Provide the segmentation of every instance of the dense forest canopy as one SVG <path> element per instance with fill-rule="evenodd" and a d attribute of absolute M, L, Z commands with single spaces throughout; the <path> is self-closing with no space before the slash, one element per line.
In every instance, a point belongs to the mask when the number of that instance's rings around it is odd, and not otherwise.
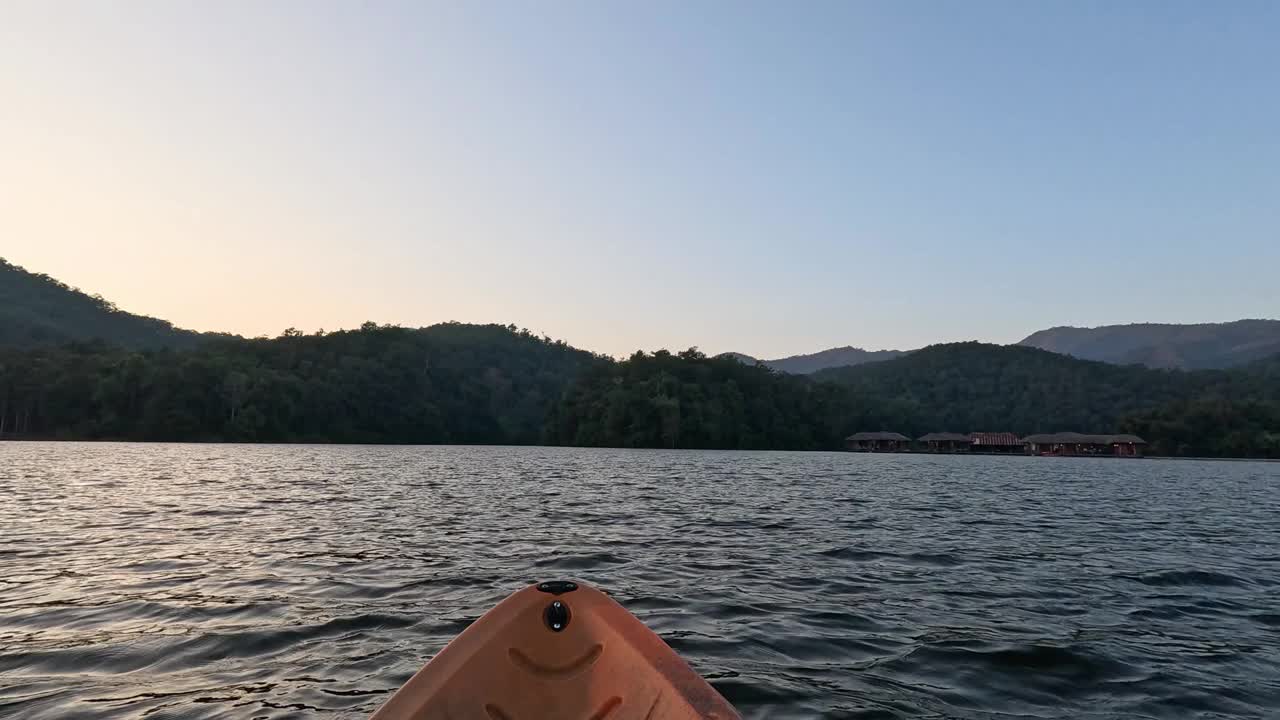
<path fill-rule="evenodd" d="M 367 324 L 358 330 L 308 335 L 291 329 L 275 339 L 218 338 L 188 350 L 128 350 L 98 342 L 44 348 L 0 350 L 0 435 L 26 437 L 148 440 L 424 443 L 539 443 L 588 446 L 759 449 L 840 449 L 846 436 L 860 430 L 892 430 L 914 436 L 934 431 L 1130 432 L 1145 436 L 1161 454 L 1280 457 L 1280 357 L 1225 371 L 1182 372 L 1084 361 L 1032 348 L 965 343 L 934 346 L 891 360 L 797 377 L 726 357 L 709 358 L 697 351 L 638 353 L 618 362 L 510 326 L 450 324 L 414 329 Z"/>
<path fill-rule="evenodd" d="M 748 365 L 728 356 L 709 358 L 694 348 L 677 354 L 661 351 L 650 354 L 639 352 L 624 361 L 598 365 L 574 382 L 556 408 L 549 426 L 548 441 L 566 445 L 624 447 L 827 450 L 841 447 L 844 438 L 860 424 L 876 420 L 864 415 L 850 390 L 830 383 L 815 383 L 801 377 L 782 374 L 761 365 Z"/>
<path fill-rule="evenodd" d="M 129 351 L 99 343 L 19 351 L 0 351 L 0 432 L 47 437 L 99 439 L 440 443 L 531 443 L 540 441 L 548 410 L 571 379 L 600 360 L 588 353 L 507 326 L 446 324 L 418 330 L 367 324 L 359 330 L 310 335 L 291 330 L 274 339 L 221 339 L 188 351 Z"/>
<path fill-rule="evenodd" d="M 1179 372 L 1080 360 L 1030 347 L 992 345 L 972 342 L 932 346 L 888 362 L 821 371 L 815 378 L 854 388 L 872 401 L 891 410 L 890 423 L 895 430 L 914 436 L 939 429 L 1009 431 L 1020 433 L 1051 432 L 1062 430 L 1109 431 L 1123 415 L 1152 409 L 1185 396 L 1210 382 L 1212 374 Z"/>
<path fill-rule="evenodd" d="M 86 294 L 46 275 L 29 272 L 0 258 L 0 347 L 23 348 L 54 346 L 74 341 L 104 340 L 119 346 L 139 349 L 188 348 L 198 344 L 204 336 L 195 332 L 176 328 L 164 320 L 127 313 L 100 296 Z"/>
<path fill-rule="evenodd" d="M 891 361 L 823 371 L 815 379 L 850 387 L 871 406 L 881 409 L 885 427 L 914 436 L 933 431 L 1010 431 L 1022 434 L 1063 431 L 1136 433 L 1152 442 L 1151 452 L 1175 455 L 1280 457 L 1280 356 L 1229 370 L 1177 371 L 1086 361 L 1034 348 L 969 342 L 932 346 Z"/>
<path fill-rule="evenodd" d="M 533 443 L 628 447 L 778 449 L 838 449 L 853 431 L 890 430 L 914 436 L 937 431 L 1137 433 L 1159 454 L 1280 457 L 1280 354 L 1227 370 L 1180 371 L 1089 361 L 1031 347 L 962 343 L 932 346 L 906 354 L 854 352 L 861 364 L 794 376 L 731 354 L 710 358 L 697 351 L 641 353 L 616 362 L 510 326 L 449 323 L 415 330 L 367 323 L 358 330 L 305 334 L 292 329 L 273 339 L 193 333 L 156 319 L 127 314 L 105 300 L 0 260 L 0 436 L 133 440 L 426 443 Z M 1189 330 L 1178 336 L 1182 354 L 1204 351 L 1203 332 L 1253 333 L 1275 321 L 1250 321 Z M 1233 357 L 1259 352 L 1260 345 L 1244 343 Z M 1131 326 L 1165 336 L 1170 326 Z M 820 353 L 805 362 L 831 359 Z"/>

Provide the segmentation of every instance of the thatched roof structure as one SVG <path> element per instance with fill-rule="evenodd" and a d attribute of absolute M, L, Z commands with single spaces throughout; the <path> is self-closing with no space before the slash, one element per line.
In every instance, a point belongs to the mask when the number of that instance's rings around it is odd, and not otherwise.
<path fill-rule="evenodd" d="M 1062 432 L 1058 433 L 1034 434 L 1023 438 L 1023 443 L 1056 445 L 1061 444 L 1068 445 L 1073 444 L 1092 445 L 1133 444 L 1147 444 L 1145 440 L 1136 435 L 1126 434 L 1086 434 L 1071 432 Z"/>
<path fill-rule="evenodd" d="M 846 440 L 847 442 L 870 441 L 887 441 L 910 442 L 909 438 L 901 434 L 894 432 L 862 432 L 849 436 Z"/>
<path fill-rule="evenodd" d="M 933 433 L 929 433 L 918 438 L 918 442 L 971 442 L 971 436 L 967 434 L 944 432 L 937 432 Z"/>
<path fill-rule="evenodd" d="M 997 446 L 1004 447 L 1020 445 L 1023 441 L 1018 438 L 1016 434 L 1007 432 L 1001 432 L 991 433 L 981 432 L 970 435 L 975 446 Z"/>

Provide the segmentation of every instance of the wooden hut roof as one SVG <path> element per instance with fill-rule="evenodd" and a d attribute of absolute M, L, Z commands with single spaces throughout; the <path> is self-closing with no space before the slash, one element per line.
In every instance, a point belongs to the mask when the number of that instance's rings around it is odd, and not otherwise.
<path fill-rule="evenodd" d="M 929 433 L 918 438 L 918 442 L 970 442 L 971 436 L 967 434 L 944 432 Z"/>
<path fill-rule="evenodd" d="M 990 433 L 982 432 L 980 433 L 973 433 L 971 437 L 974 445 L 983 446 L 1003 446 L 1020 445 L 1022 442 L 1015 433 L 1003 432 Z"/>
<path fill-rule="evenodd" d="M 1024 443 L 1043 444 L 1096 444 L 1101 445 L 1118 444 L 1146 444 L 1146 441 L 1138 436 L 1129 434 L 1086 434 L 1071 432 L 1062 432 L 1058 433 L 1032 434 L 1023 439 Z"/>
<path fill-rule="evenodd" d="M 847 441 L 891 441 L 910 442 L 909 438 L 901 434 L 894 432 L 859 432 L 847 438 Z"/>

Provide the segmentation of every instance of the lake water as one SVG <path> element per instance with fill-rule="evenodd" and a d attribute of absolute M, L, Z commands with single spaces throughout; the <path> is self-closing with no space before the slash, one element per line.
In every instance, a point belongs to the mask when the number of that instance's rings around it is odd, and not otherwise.
<path fill-rule="evenodd" d="M 571 577 L 600 585 L 662 635 L 749 718 L 1242 718 L 1280 715 L 1280 464 L 1131 460 L 505 448 L 0 443 L 0 716 L 20 718 L 363 718 L 457 633 L 510 592 L 537 579 Z"/>

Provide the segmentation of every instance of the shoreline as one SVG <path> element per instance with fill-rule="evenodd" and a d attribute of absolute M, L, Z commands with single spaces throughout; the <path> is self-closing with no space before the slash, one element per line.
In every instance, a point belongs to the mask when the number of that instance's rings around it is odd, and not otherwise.
<path fill-rule="evenodd" d="M 535 444 L 452 443 L 388 443 L 366 442 L 300 441 L 237 441 L 215 440 L 139 440 L 102 438 L 86 439 L 47 437 L 15 436 L 6 434 L 0 437 L 0 443 L 10 442 L 27 443 L 45 442 L 49 443 L 150 444 L 285 446 L 357 446 L 380 447 L 470 447 L 587 449 L 596 450 L 644 450 L 702 452 L 755 452 L 838 453 L 852 455 L 891 456 L 962 457 L 966 456 L 1065 459 L 1147 460 L 1214 461 L 1279 463 L 1280 458 L 1146 455 L 1138 456 L 1092 455 L 1034 455 L 1021 453 L 965 452 L 947 452 L 897 451 L 892 452 L 854 451 L 843 449 L 794 450 L 776 449 L 614 447 Z"/>

